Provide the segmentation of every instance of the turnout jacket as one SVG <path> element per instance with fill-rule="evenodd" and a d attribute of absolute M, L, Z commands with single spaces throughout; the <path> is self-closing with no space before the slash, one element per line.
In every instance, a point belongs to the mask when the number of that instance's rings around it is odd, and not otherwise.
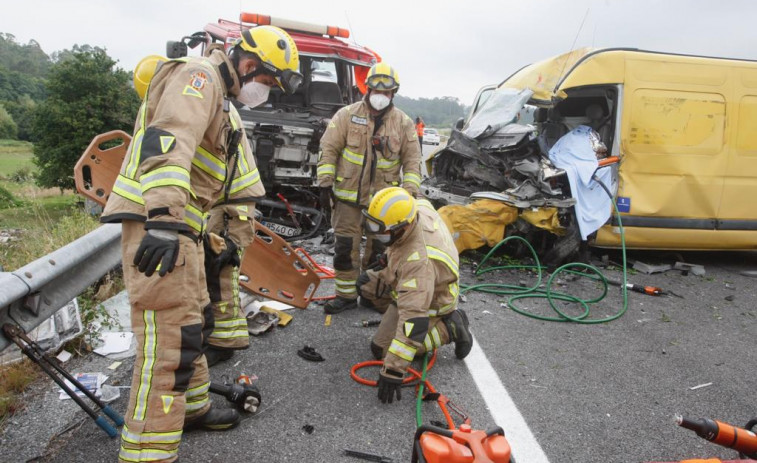
<path fill-rule="evenodd" d="M 459 257 L 450 233 L 439 215 L 427 200 L 417 200 L 418 209 L 417 217 L 409 230 L 395 243 L 387 247 L 387 267 L 379 271 L 379 278 L 392 289 L 392 297 L 398 309 L 399 316 L 395 336 L 390 345 L 384 360 L 384 368 L 405 372 L 416 353 L 418 347 L 425 341 L 429 326 L 429 317 L 443 316 L 456 310 L 459 291 Z M 426 346 L 427 351 L 432 350 L 431 346 Z M 435 345 L 441 344 L 437 338 Z"/>
<path fill-rule="evenodd" d="M 133 137 L 114 187 L 101 217 L 102 222 L 119 222 L 123 220 L 145 221 L 145 229 L 171 229 L 197 236 L 203 233 L 209 210 L 215 206 L 232 217 L 244 220 L 252 216 L 255 199 L 265 194 L 250 144 L 244 132 L 241 119 L 228 97 L 239 94 L 240 85 L 236 72 L 223 51 L 212 48 L 205 58 L 183 58 L 166 62 L 156 71 L 137 116 Z M 233 133 L 241 130 L 236 148 L 239 155 L 231 157 Z M 252 238 L 252 226 L 249 227 L 247 245 Z"/>
<path fill-rule="evenodd" d="M 336 199 L 350 204 L 367 207 L 373 194 L 377 191 L 390 186 L 401 186 L 410 192 L 413 196 L 417 196 L 420 185 L 420 168 L 421 154 L 413 121 L 403 112 L 392 105 L 383 115 L 379 126 L 376 130 L 376 119 L 371 114 L 366 100 L 341 108 L 330 122 L 321 140 L 321 152 L 317 170 L 318 182 L 319 187 L 332 187 Z M 374 132 L 377 144 L 373 144 Z"/>

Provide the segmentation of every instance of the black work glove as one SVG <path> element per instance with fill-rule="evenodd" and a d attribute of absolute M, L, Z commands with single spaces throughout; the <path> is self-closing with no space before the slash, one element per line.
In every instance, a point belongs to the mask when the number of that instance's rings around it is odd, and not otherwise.
<path fill-rule="evenodd" d="M 333 193 L 332 187 L 320 187 L 319 198 L 321 206 L 328 215 L 332 209 L 332 202 L 334 198 Z"/>
<path fill-rule="evenodd" d="M 369 270 L 379 271 L 385 268 L 388 264 L 387 257 L 386 253 L 382 253 L 375 256 L 374 261 L 370 262 L 367 268 Z"/>
<path fill-rule="evenodd" d="M 178 230 L 149 229 L 143 238 L 133 260 L 133 264 L 138 266 L 138 270 L 143 273 L 148 277 L 152 276 L 155 271 L 159 266 L 159 276 L 162 277 L 173 270 L 179 254 L 179 247 Z"/>
<path fill-rule="evenodd" d="M 369 275 L 365 272 L 362 272 L 357 279 L 356 284 L 356 289 L 358 296 L 363 297 L 364 297 L 361 291 L 361 287 L 370 281 L 370 279 Z"/>
<path fill-rule="evenodd" d="M 217 254 L 211 245 L 209 234 L 206 234 L 203 239 L 203 244 L 205 251 L 205 267 L 207 275 L 218 276 L 223 268 L 229 265 L 239 267 L 241 263 L 238 251 L 238 247 L 229 237 L 223 237 L 225 245 L 223 249 Z"/>
<path fill-rule="evenodd" d="M 401 388 L 404 375 L 403 373 L 393 370 L 387 369 L 385 373 L 380 373 L 377 386 L 378 386 L 378 398 L 383 403 L 393 403 L 394 396 L 396 393 L 397 400 L 401 401 Z"/>

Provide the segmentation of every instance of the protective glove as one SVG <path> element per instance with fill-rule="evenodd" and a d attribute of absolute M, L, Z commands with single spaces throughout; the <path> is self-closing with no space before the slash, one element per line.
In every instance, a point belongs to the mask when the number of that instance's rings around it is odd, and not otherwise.
<path fill-rule="evenodd" d="M 159 267 L 159 276 L 162 277 L 173 270 L 179 254 L 179 247 L 178 230 L 149 229 L 144 236 L 134 257 L 133 264 L 138 266 L 138 270 L 150 278 Z"/>
<path fill-rule="evenodd" d="M 212 232 L 205 235 L 203 242 L 205 253 L 205 267 L 207 275 L 217 276 L 225 266 L 230 265 L 238 268 L 241 264 L 238 252 L 238 246 L 229 237 L 222 237 Z M 219 243 L 223 240 L 223 244 Z"/>
<path fill-rule="evenodd" d="M 328 216 L 332 209 L 332 202 L 334 198 L 333 193 L 332 187 L 320 187 L 319 197 L 321 206 Z"/>
<path fill-rule="evenodd" d="M 379 374 L 378 385 L 378 398 L 383 403 L 393 403 L 393 400 L 395 393 L 398 401 L 401 401 L 401 388 L 404 374 L 395 370 L 387 369 L 386 372 L 382 372 Z"/>
<path fill-rule="evenodd" d="M 363 293 L 362 295 L 361 287 L 370 281 L 370 277 L 366 272 L 362 272 L 357 279 L 356 284 L 356 290 L 359 297 L 364 297 Z"/>
<path fill-rule="evenodd" d="M 368 265 L 367 269 L 370 270 L 379 271 L 385 268 L 388 264 L 387 256 L 385 252 L 377 255 L 373 261 Z"/>

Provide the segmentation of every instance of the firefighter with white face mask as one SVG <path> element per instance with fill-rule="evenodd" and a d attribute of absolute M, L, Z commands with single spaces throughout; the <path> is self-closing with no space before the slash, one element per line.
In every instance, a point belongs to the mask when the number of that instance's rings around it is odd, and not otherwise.
<path fill-rule="evenodd" d="M 416 357 L 450 343 L 455 343 L 455 354 L 458 359 L 466 358 L 472 347 L 472 339 L 466 314 L 457 307 L 459 291 L 459 257 L 451 235 L 441 218 L 430 203 L 426 199 L 416 200 L 405 189 L 393 187 L 384 189 L 376 193 L 367 209 L 363 211 L 367 236 L 380 241 L 387 247 L 386 256 L 379 259 L 381 265 L 360 275 L 356 286 L 361 298 L 371 300 L 377 307 L 388 304 L 370 347 L 376 359 L 383 359 L 384 364 L 378 379 L 378 397 L 384 403 L 401 399 L 401 385 L 410 362 Z"/>
<path fill-rule="evenodd" d="M 143 98 L 135 126 L 134 136 L 101 218 L 104 223 L 121 222 L 124 279 L 130 298 L 132 327 L 137 343 L 130 397 L 122 433 L 119 462 L 174 462 L 184 429 L 224 430 L 236 426 L 241 419 L 235 409 L 210 407 L 208 364 L 204 353 L 211 341 L 230 338 L 225 334 L 234 333 L 236 318 L 229 302 L 215 319 L 214 312 L 225 299 L 239 305 L 233 289 L 233 267 L 241 260 L 243 248 L 253 240 L 252 219 L 255 199 L 265 194 L 241 120 L 229 98 L 238 98 L 246 104 L 260 104 L 263 94 L 257 90 L 241 92 L 253 82 L 280 86 L 289 92 L 299 84 L 297 49 L 292 39 L 282 30 L 265 25 L 243 33 L 228 56 L 221 47 L 210 47 L 205 56 L 172 60 L 148 59 L 153 75 L 135 72 L 135 87 Z M 202 238 L 208 234 L 209 222 L 216 237 L 214 244 Z M 209 243 L 207 260 L 204 243 Z"/>
<path fill-rule="evenodd" d="M 400 186 L 413 196 L 417 196 L 420 185 L 420 169 L 421 153 L 413 121 L 391 103 L 399 87 L 399 75 L 388 63 L 380 62 L 371 67 L 365 81 L 368 90 L 363 101 L 341 108 L 330 122 L 320 144 L 321 152 L 317 172 L 322 207 L 329 209 L 333 203 L 331 218 L 335 237 L 335 252 L 333 264 L 335 271 L 336 298 L 324 305 L 324 312 L 332 314 L 357 307 L 356 280 L 362 268 L 366 268 L 384 248 L 380 242 L 369 236 L 364 255 L 360 257 L 362 212 L 376 192 L 386 187 Z"/>
<path fill-rule="evenodd" d="M 214 328 L 209 337 L 209 345 L 205 352 L 209 367 L 231 358 L 235 350 L 249 348 L 249 337 L 245 315 L 240 304 L 239 281 L 239 270 L 245 249 L 253 240 L 252 220 L 255 204 L 243 195 L 243 191 L 251 180 L 248 158 L 253 157 L 246 136 L 239 145 L 248 156 L 243 156 L 241 150 L 239 161 L 232 169 L 235 177 L 220 201 L 210 212 L 207 225 L 207 238 L 205 242 L 206 264 L 206 277 L 215 321 Z M 302 77 L 298 72 L 299 62 L 295 43 L 283 30 L 270 26 L 262 26 L 243 31 L 242 36 L 230 53 L 230 59 L 238 73 L 242 86 L 236 100 L 251 108 L 266 104 L 271 87 L 278 86 L 287 93 L 293 93 L 300 84 Z"/>

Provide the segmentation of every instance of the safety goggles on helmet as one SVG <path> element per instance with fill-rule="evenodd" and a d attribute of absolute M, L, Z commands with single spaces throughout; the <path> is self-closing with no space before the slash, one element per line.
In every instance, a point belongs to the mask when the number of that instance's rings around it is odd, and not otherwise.
<path fill-rule="evenodd" d="M 391 226 L 387 226 L 384 222 L 377 218 L 370 215 L 367 210 L 363 210 L 362 213 L 365 218 L 365 227 L 369 233 L 376 234 L 384 234 L 397 231 L 410 224 L 410 220 L 404 220 Z"/>
<path fill-rule="evenodd" d="M 366 85 L 370 88 L 378 90 L 393 90 L 399 86 L 398 82 L 392 76 L 380 74 L 376 74 L 369 76 L 366 80 Z"/>
<path fill-rule="evenodd" d="M 254 71 L 240 77 L 240 81 L 243 83 L 258 75 L 265 74 L 272 75 L 276 80 L 280 88 L 286 93 L 292 95 L 303 82 L 303 75 L 296 71 L 286 70 L 282 71 L 265 62 L 261 62 L 261 66 Z"/>
<path fill-rule="evenodd" d="M 293 94 L 302 83 L 303 81 L 303 75 L 298 72 L 289 70 L 279 71 L 274 74 L 281 88 L 283 89 L 285 93 L 290 95 Z"/>

